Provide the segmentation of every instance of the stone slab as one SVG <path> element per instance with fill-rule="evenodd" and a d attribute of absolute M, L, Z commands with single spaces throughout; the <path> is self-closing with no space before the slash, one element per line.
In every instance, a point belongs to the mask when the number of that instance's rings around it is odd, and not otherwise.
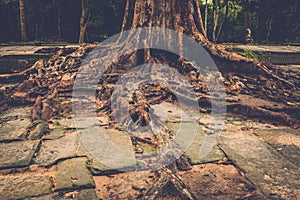
<path fill-rule="evenodd" d="M 180 142 L 184 147 L 188 147 L 185 151 L 185 153 L 192 165 L 204 163 L 213 162 L 221 160 L 225 157 L 224 153 L 220 150 L 216 143 L 207 155 L 201 155 L 202 148 L 201 150 L 202 145 L 205 140 L 205 136 L 206 134 L 202 127 L 194 124 L 192 123 L 184 123 L 168 122 L 166 125 L 169 131 L 176 133 L 180 128 L 180 126 L 187 135 L 187 137 L 183 137 L 184 141 Z M 190 142 L 186 144 L 183 143 L 186 142 Z M 196 134 L 194 133 L 196 130 Z"/>
<path fill-rule="evenodd" d="M 254 135 L 245 131 L 241 132 L 223 132 L 220 140 L 220 144 L 222 148 L 231 161 L 232 161 L 244 172 L 246 176 L 264 192 L 269 198 L 297 199 L 300 191 L 300 180 L 296 177 L 300 177 L 299 167 L 298 167 L 280 154 L 270 146 L 265 143 Z"/>
<path fill-rule="evenodd" d="M 252 45 L 246 44 L 248 45 L 243 45 L 237 44 L 239 45 L 233 45 L 234 48 L 237 48 L 242 49 L 255 51 L 262 52 L 270 52 L 287 53 L 300 53 L 300 47 L 298 46 L 287 45 L 283 46 L 277 45 Z"/>
<path fill-rule="evenodd" d="M 92 176 L 86 166 L 87 159 L 85 158 L 72 158 L 74 159 L 69 159 L 58 163 L 57 168 L 55 186 L 55 191 L 68 190 L 81 189 L 94 188 L 95 184 Z"/>
<path fill-rule="evenodd" d="M 131 139 L 129 135 L 125 132 L 97 127 L 91 127 L 80 132 L 80 136 L 81 140 L 80 147 L 77 152 L 77 156 L 85 156 L 89 158 L 89 165 L 91 170 L 93 174 L 99 175 L 107 173 L 118 170 L 123 170 L 130 171 L 136 169 L 136 161 Z"/>
<path fill-rule="evenodd" d="M 28 118 L 16 118 L 12 119 L 8 120 L 10 121 L 2 122 L 0 125 L 0 141 L 9 141 L 20 140 L 24 140 L 26 136 L 28 130 L 27 127 L 29 127 L 31 123 L 31 120 Z"/>
<path fill-rule="evenodd" d="M 31 107 L 25 107 L 21 108 L 16 108 L 10 109 L 0 114 L 0 141 L 24 140 L 26 136 L 26 134 L 28 130 L 27 129 L 31 124 Z"/>
<path fill-rule="evenodd" d="M 40 166 L 49 166 L 54 164 L 58 161 L 63 159 L 72 158 L 76 156 L 76 152 L 78 145 L 78 136 L 75 132 L 71 134 L 69 134 L 61 138 L 53 140 L 48 140 L 42 141 L 41 147 L 40 150 L 37 155 L 34 159 L 34 163 Z"/>
<path fill-rule="evenodd" d="M 29 166 L 29 165 L 38 146 L 39 142 L 40 141 L 19 141 L 15 142 L 5 143 L 0 143 L 0 169 L 9 168 L 20 167 L 24 167 Z"/>
<path fill-rule="evenodd" d="M 0 177 L 0 199 L 21 199 L 33 197 L 48 194 L 52 192 L 51 188 L 52 188 L 53 183 L 51 177 L 47 176 L 35 175 L 19 175 L 21 176 L 7 177 Z"/>
<path fill-rule="evenodd" d="M 88 190 L 83 190 L 79 191 L 77 199 L 80 200 L 97 200 L 100 198 L 97 195 L 95 190 L 93 189 L 86 189 Z"/>
<path fill-rule="evenodd" d="M 9 56 L 15 55 L 13 56 L 22 55 L 35 55 L 37 51 L 38 51 L 44 48 L 48 48 L 52 49 L 59 48 L 77 48 L 80 46 L 75 44 L 71 44 L 69 45 L 47 45 L 35 46 L 31 45 L 21 46 L 1 46 L 0 49 L 0 57 L 5 56 Z"/>
<path fill-rule="evenodd" d="M 101 175 L 115 173 L 117 170 L 110 168 L 112 167 L 107 166 L 93 156 L 85 147 L 81 142 L 79 145 L 79 146 L 78 150 L 76 154 L 76 155 L 80 157 L 82 156 L 86 156 L 88 159 L 87 165 L 89 169 L 93 175 Z"/>
<path fill-rule="evenodd" d="M 1 113 L 0 119 L 10 117 L 31 117 L 31 113 L 32 107 L 28 106 L 24 107 L 21 107 L 13 108 L 3 112 L 4 113 Z"/>
<path fill-rule="evenodd" d="M 46 135 L 46 133 L 48 129 L 48 123 L 46 122 L 41 121 L 39 122 L 35 122 L 33 126 L 32 126 L 28 136 L 28 139 L 32 140 L 36 140 L 41 138 L 45 133 Z"/>
<path fill-rule="evenodd" d="M 287 128 L 283 129 L 259 129 L 254 131 L 254 134 L 263 140 L 270 145 L 286 158 L 295 164 L 299 167 L 300 167 L 300 130 L 296 130 Z"/>
<path fill-rule="evenodd" d="M 98 116 L 96 117 L 83 117 L 81 118 L 77 117 L 76 120 L 73 118 L 61 118 L 56 120 L 56 121 L 58 124 L 66 129 L 86 129 L 95 126 L 106 126 L 110 123 L 109 122 L 107 117 Z"/>
<path fill-rule="evenodd" d="M 65 136 L 65 133 L 68 132 L 61 127 L 57 127 L 51 130 L 49 130 L 49 132 L 41 138 L 44 140 L 53 140 L 61 138 Z"/>

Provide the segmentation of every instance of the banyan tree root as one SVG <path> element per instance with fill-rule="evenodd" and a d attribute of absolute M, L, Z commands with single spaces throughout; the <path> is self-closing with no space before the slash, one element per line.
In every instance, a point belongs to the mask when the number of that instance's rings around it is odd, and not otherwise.
<path fill-rule="evenodd" d="M 34 120 L 48 120 L 54 116 L 63 115 L 71 110 L 71 106 L 70 102 L 72 94 L 73 85 L 77 70 L 81 65 L 82 60 L 87 54 L 90 51 L 96 46 L 94 45 L 88 45 L 79 48 L 75 51 L 61 49 L 52 57 L 47 61 L 39 60 L 28 70 L 9 76 L 5 76 L 6 78 L 11 77 L 16 78 L 14 77 L 22 76 L 25 80 L 21 83 L 14 86 L 7 87 L 4 89 L 0 90 L 0 111 L 13 107 L 28 105 L 33 105 L 32 118 Z"/>
<path fill-rule="evenodd" d="M 181 199 L 194 200 L 198 199 L 197 197 L 192 191 L 187 184 L 184 183 L 180 176 L 178 176 L 176 172 L 174 172 L 168 168 L 165 168 L 158 171 L 157 174 L 159 177 L 158 181 L 148 190 L 144 198 L 146 200 L 152 200 L 156 199 L 162 195 L 163 190 L 169 185 L 171 184 L 175 189 L 177 194 Z"/>
<path fill-rule="evenodd" d="M 81 48 L 71 54 L 65 55 L 61 50 L 47 62 L 40 60 L 35 63 L 32 68 L 32 73 L 27 75 L 25 81 L 15 86 L 9 87 L 0 91 L 1 98 L 0 103 L 1 111 L 11 107 L 23 105 L 34 105 L 32 116 L 33 120 L 41 119 L 46 120 L 58 115 L 63 115 L 71 110 L 71 101 L 73 85 L 77 70 L 81 65 L 82 60 L 94 47 L 94 45 L 89 45 Z M 233 72 L 223 72 L 224 82 L 226 87 L 228 102 L 228 112 L 247 118 L 284 125 L 287 125 L 295 128 L 299 127 L 299 117 L 296 110 L 299 110 L 299 91 L 285 86 L 276 80 L 266 77 L 262 73 L 255 77 Z M 132 116 L 139 124 L 148 123 L 149 119 L 147 116 L 147 107 L 159 103 L 163 101 L 176 102 L 176 96 L 169 90 L 163 86 L 158 84 L 148 84 L 141 86 L 140 91 L 144 99 L 143 101 L 144 105 L 137 105 L 141 103 L 136 102 L 128 106 Z M 179 62 L 166 56 L 160 55 L 156 57 L 176 69 L 180 68 L 182 74 L 189 80 L 195 91 L 199 99 L 200 106 L 208 110 L 210 107 L 210 99 L 209 92 L 202 75 L 194 68 L 192 68 L 183 61 Z M 105 74 L 104 79 L 100 83 L 97 98 L 98 109 L 110 112 L 110 98 L 115 84 L 126 70 L 120 70 L 117 63 L 114 63 L 109 72 Z M 299 76 L 290 76 L 294 79 L 289 80 L 288 73 L 284 73 L 283 77 L 290 82 L 299 82 Z M 251 102 L 242 101 L 244 96 L 252 97 Z M 266 103 L 261 103 L 260 99 L 264 99 Z M 124 56 L 121 61 L 124 63 Z M 181 83 L 178 83 L 179 88 Z"/>

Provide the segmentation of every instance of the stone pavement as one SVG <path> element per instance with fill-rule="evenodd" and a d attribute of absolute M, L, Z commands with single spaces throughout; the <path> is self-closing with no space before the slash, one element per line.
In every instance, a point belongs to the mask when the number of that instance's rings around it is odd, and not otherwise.
<path fill-rule="evenodd" d="M 49 122 L 30 122 L 30 106 L 8 110 L 0 115 L 0 199 L 135 199 L 142 198 L 145 193 L 157 180 L 156 172 L 138 171 L 138 166 L 134 166 L 131 162 L 119 163 L 118 167 L 130 169 L 132 172 L 119 173 L 117 169 L 111 166 L 107 166 L 92 155 L 82 143 L 70 117 L 55 119 Z M 227 116 L 223 130 L 218 142 L 210 153 L 204 158 L 199 157 L 201 143 L 208 130 L 210 115 L 203 114 L 199 120 L 198 131 L 191 145 L 187 150 L 185 154 L 192 166 L 191 170 L 177 172 L 181 178 L 200 199 L 296 199 L 300 198 L 299 168 L 300 164 L 300 131 L 290 129 L 286 127 L 278 127 L 268 124 L 243 120 L 239 118 Z M 122 149 L 132 150 L 132 144 L 124 132 L 116 130 L 105 129 L 107 123 L 103 117 L 100 123 L 93 126 L 102 129 L 111 140 Z M 160 195 L 160 199 L 179 199 L 178 195 L 171 185 L 167 185 Z M 175 120 L 170 120 L 167 125 L 171 131 L 176 132 L 179 123 Z M 170 108 L 170 113 L 173 112 L 173 117 L 180 116 L 175 109 Z M 186 121 L 184 126 L 187 133 L 190 125 Z M 141 146 L 146 153 L 146 144 Z M 79 130 L 84 130 L 91 127 L 83 127 Z M 162 105 L 168 108 L 171 105 Z"/>
<path fill-rule="evenodd" d="M 71 44 L 73 45 L 43 45 L 37 46 L 33 45 L 19 46 L 0 46 L 0 57 L 7 56 L 18 56 L 27 55 L 31 55 L 38 54 L 36 53 L 43 49 L 48 49 L 67 48 L 76 48 L 80 46 L 76 44 Z"/>
<path fill-rule="evenodd" d="M 245 45 L 241 44 L 233 44 L 227 46 L 231 46 L 234 48 L 249 50 L 260 52 L 265 52 L 282 53 L 300 53 L 300 46 L 288 45 L 268 45 L 250 44 Z M 228 45 L 226 44 L 225 44 L 226 46 Z"/>
<path fill-rule="evenodd" d="M 0 57 L 10 55 L 10 56 L 19 55 L 33 55 L 37 52 L 42 49 L 46 49 L 65 48 L 75 48 L 79 46 L 80 45 L 74 44 L 69 44 L 67 45 L 42 45 L 38 46 L 34 45 L 16 46 L 12 45 L 8 46 L 0 46 Z M 244 49 L 260 52 L 271 52 L 290 53 L 300 53 L 300 46 L 288 45 L 268 45 L 250 44 L 246 45 L 240 44 L 225 44 L 225 46 L 232 46 L 233 48 Z"/>
<path fill-rule="evenodd" d="M 249 44 L 246 45 L 242 44 L 224 44 L 226 48 L 230 51 L 231 50 L 236 50 L 251 51 L 255 52 L 255 53 L 259 60 L 260 60 L 266 63 L 272 63 L 278 65 L 300 65 L 300 46 L 292 45 L 271 45 Z"/>

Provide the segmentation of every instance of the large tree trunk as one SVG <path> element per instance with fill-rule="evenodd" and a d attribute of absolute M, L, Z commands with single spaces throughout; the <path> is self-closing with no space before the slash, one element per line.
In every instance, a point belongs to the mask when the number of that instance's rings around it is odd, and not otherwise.
<path fill-rule="evenodd" d="M 216 45 L 208 40 L 202 21 L 199 4 L 198 0 L 162 0 L 158 1 L 154 0 L 137 0 L 133 1 L 127 0 L 125 8 L 124 18 L 122 26 L 122 31 L 142 27 L 158 27 L 172 29 L 178 32 L 184 33 L 198 42 L 207 50 L 218 66 L 219 70 L 225 79 L 225 83 L 228 94 L 228 111 L 241 116 L 270 122 L 295 127 L 299 127 L 299 117 L 292 108 L 296 106 L 296 110 L 298 109 L 297 96 L 299 93 L 298 85 L 293 83 L 298 77 L 290 74 L 286 75 L 278 72 L 275 66 L 271 65 L 267 65 L 255 59 L 248 59 L 235 53 L 227 52 L 223 46 Z M 123 55 L 118 63 L 114 63 L 110 72 L 115 74 L 122 72 L 119 68 L 134 67 L 138 64 L 152 60 L 160 60 L 161 63 L 177 63 L 175 67 L 184 74 L 186 69 L 188 69 L 186 62 L 181 58 L 168 58 L 168 56 L 158 56 L 153 50 L 145 50 L 143 53 L 139 52 L 133 55 L 128 55 L 125 60 Z M 81 40 L 79 41 L 83 43 L 84 33 L 87 25 L 86 20 L 86 6 L 87 0 L 82 0 L 83 6 Z M 27 72 L 21 72 L 16 75 L 1 75 L 0 79 L 7 81 L 20 77 L 26 78 Z M 21 102 L 15 99 L 9 99 L 12 97 L 11 92 L 4 91 L 3 94 L 7 94 L 7 99 L 3 98 L 3 104 L 11 102 L 24 104 L 24 97 Z M 260 106 L 247 102 L 248 96 L 252 96 L 254 100 L 263 99 L 274 103 L 265 103 Z M 65 60 L 59 65 L 65 65 L 64 62 L 69 62 L 65 57 L 60 59 Z M 139 35 L 134 35 L 132 40 L 139 39 Z M 202 105 L 209 105 L 209 103 L 204 103 L 202 98 Z M 33 102 L 31 97 L 29 103 Z M 178 40 L 183 39 L 178 36 Z M 278 107 L 278 103 L 283 104 Z M 174 59 L 169 62 L 168 59 Z M 31 88 L 32 91 L 37 88 Z M 58 73 L 66 73 L 62 71 Z M 141 121 L 148 121 L 144 119 Z"/>
<path fill-rule="evenodd" d="M 238 92 L 238 94 L 242 93 L 268 100 L 278 102 L 295 102 L 296 98 L 293 92 L 298 94 L 296 85 L 291 82 L 287 76 L 278 75 L 277 69 L 271 64 L 267 65 L 255 59 L 249 59 L 235 53 L 229 52 L 221 45 L 216 45 L 208 40 L 202 21 L 199 4 L 197 0 L 163 0 L 159 1 L 151 0 L 135 0 L 133 5 L 128 0 L 126 6 L 122 28 L 122 31 L 129 29 L 133 29 L 143 27 L 160 27 L 174 30 L 185 34 L 199 42 L 209 53 L 217 64 L 219 69 L 228 82 L 226 86 L 228 90 L 234 90 L 233 85 L 239 82 L 246 87 Z M 249 117 L 259 116 L 267 121 L 286 121 L 286 124 L 297 127 L 298 120 L 292 119 L 297 116 L 291 112 L 283 114 L 284 111 L 274 117 L 274 111 L 279 109 L 271 106 L 262 106 L 265 108 L 255 108 L 245 101 L 233 104 L 228 103 L 228 108 L 229 112 L 239 113 L 243 113 L 246 108 Z M 239 76 L 239 81 L 232 81 L 235 76 Z M 149 61 L 149 50 L 148 55 L 143 58 Z M 243 107 L 237 110 L 236 107 Z M 245 104 L 246 107 L 240 105 Z"/>
<path fill-rule="evenodd" d="M 21 35 L 21 39 L 22 41 L 26 41 L 28 38 L 27 39 L 26 28 L 25 17 L 24 4 L 24 0 L 19 0 L 20 14 L 20 21 Z"/>

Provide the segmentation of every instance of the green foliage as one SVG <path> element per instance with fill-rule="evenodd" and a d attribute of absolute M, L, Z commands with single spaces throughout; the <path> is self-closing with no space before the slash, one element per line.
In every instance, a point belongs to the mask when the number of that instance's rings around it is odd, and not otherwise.
<path fill-rule="evenodd" d="M 234 49 L 228 49 L 228 51 L 233 52 L 234 52 L 245 57 L 249 59 L 259 59 L 259 57 L 254 51 L 250 50 L 244 50 L 238 49 L 232 48 Z"/>
<path fill-rule="evenodd" d="M 251 28 L 255 42 L 265 42 L 268 29 L 266 23 L 272 22 L 271 27 L 269 41 L 274 42 L 300 42 L 300 22 L 299 18 L 300 0 L 290 0 L 286 1 L 280 0 L 218 0 L 222 6 L 219 20 L 224 20 L 225 12 L 224 2 L 228 1 L 229 5 L 229 11 L 228 16 L 224 24 L 218 42 L 244 42 L 245 29 L 244 14 L 247 10 L 250 14 Z M 52 41 L 62 40 L 70 42 L 74 42 L 78 41 L 79 29 L 79 21 L 81 13 L 81 0 L 25 0 L 25 18 L 27 26 L 27 35 L 31 41 L 39 40 L 48 41 Z M 90 14 L 90 19 L 87 31 L 86 42 L 92 42 L 101 41 L 119 32 L 121 25 L 125 3 L 125 0 L 89 0 L 88 10 Z M 19 0 L 0 0 L 0 24 L 1 28 L 0 35 L 0 42 L 15 41 L 20 39 L 19 4 Z M 210 2 L 208 5 L 208 36 L 211 37 L 213 26 L 213 7 Z M 204 20 L 205 6 L 202 0 L 200 0 L 201 10 Z M 61 36 L 59 33 L 59 28 L 58 24 L 59 18 L 61 23 Z"/>
<path fill-rule="evenodd" d="M 280 0 L 229 0 L 229 10 L 228 17 L 223 27 L 221 34 L 219 38 L 219 42 L 244 42 L 245 30 L 244 12 L 248 11 L 250 15 L 250 24 L 255 42 L 265 42 L 267 33 L 267 24 L 272 18 L 272 23 L 269 41 L 274 42 L 283 42 L 287 41 L 300 42 L 300 22 L 299 18 L 300 2 L 299 0 L 290 0 L 286 1 Z M 208 36 L 211 37 L 213 24 L 213 11 L 212 4 L 209 4 L 208 11 L 209 14 L 208 19 Z M 225 9 L 221 9 L 220 21 L 225 14 Z M 205 6 L 201 4 L 202 17 L 204 17 Z M 224 2 L 226 0 L 220 0 L 220 3 Z"/>
<path fill-rule="evenodd" d="M 259 58 L 254 51 L 250 50 L 244 50 L 243 52 L 239 52 L 237 53 L 247 58 L 252 59 L 259 59 Z"/>

